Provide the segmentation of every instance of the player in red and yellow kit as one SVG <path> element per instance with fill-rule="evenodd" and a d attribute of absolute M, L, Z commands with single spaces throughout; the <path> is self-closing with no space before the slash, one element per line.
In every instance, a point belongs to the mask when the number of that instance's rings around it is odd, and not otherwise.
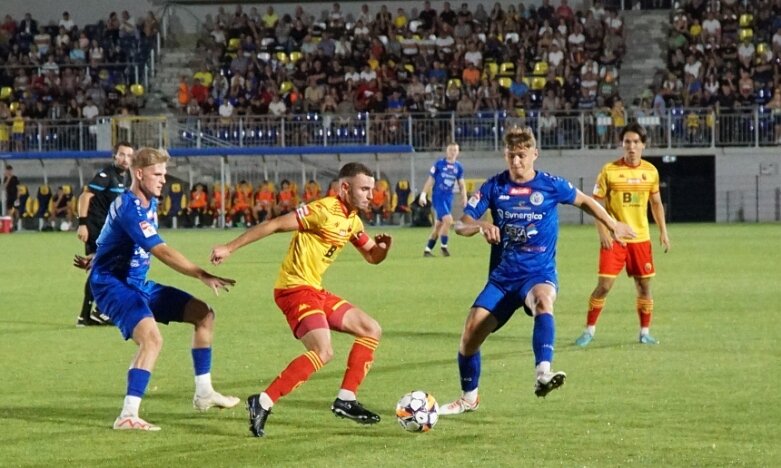
<path fill-rule="evenodd" d="M 356 391 L 370 368 L 381 334 L 381 329 L 377 321 L 359 308 L 322 288 L 322 276 L 348 242 L 354 245 L 369 263 L 378 264 L 385 259 L 391 244 L 391 236 L 381 233 L 373 238 L 366 234 L 358 214 L 368 208 L 374 186 L 374 179 L 370 169 L 359 163 L 348 163 L 340 169 L 338 195 L 317 200 L 286 214 L 255 226 L 227 244 L 215 247 L 211 254 L 211 262 L 218 265 L 239 248 L 275 233 L 295 231 L 275 285 L 274 295 L 275 301 L 286 317 L 294 335 L 308 351 L 294 359 L 262 393 L 249 396 L 247 401 L 251 432 L 257 437 L 263 436 L 265 423 L 275 402 L 302 384 L 332 358 L 331 330 L 355 335 L 355 341 L 349 355 L 341 387 L 331 409 L 337 416 L 349 418 L 363 424 L 379 423 L 380 416 L 366 409 L 356 400 Z"/>
<path fill-rule="evenodd" d="M 623 128 L 620 135 L 624 151 L 622 158 L 607 164 L 602 168 L 593 191 L 593 197 L 602 202 L 612 217 L 631 226 L 638 236 L 634 239 L 627 239 L 625 247 L 613 239 L 601 224 L 597 224 L 601 247 L 600 251 L 598 284 L 589 298 L 586 329 L 576 341 L 577 346 L 586 347 L 594 337 L 597 320 L 604 306 L 606 297 L 624 266 L 628 275 L 634 278 L 637 291 L 636 308 L 640 323 L 639 342 L 645 344 L 658 344 L 657 340 L 650 335 L 649 330 L 653 309 L 653 298 L 651 290 L 651 279 L 655 274 L 647 213 L 649 201 L 653 218 L 659 229 L 660 243 L 666 253 L 670 247 L 663 204 L 660 196 L 658 171 L 653 165 L 641 159 L 645 147 L 646 131 L 641 125 L 635 123 Z"/>

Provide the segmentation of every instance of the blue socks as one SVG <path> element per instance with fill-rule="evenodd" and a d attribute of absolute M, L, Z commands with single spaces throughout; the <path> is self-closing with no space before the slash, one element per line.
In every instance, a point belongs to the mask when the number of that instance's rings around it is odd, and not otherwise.
<path fill-rule="evenodd" d="M 552 362 L 554 352 L 555 330 L 555 324 L 553 315 L 549 313 L 541 313 L 534 317 L 534 324 L 532 342 L 532 347 L 535 357 L 535 366 L 544 361 Z"/>
<path fill-rule="evenodd" d="M 151 377 L 151 372 L 140 368 L 131 368 L 128 372 L 127 392 L 126 395 L 141 398 L 143 398 L 144 395 Z"/>
<path fill-rule="evenodd" d="M 207 348 L 192 348 L 192 356 L 195 374 L 196 376 L 205 374 L 210 373 L 211 364 L 212 358 L 212 351 L 211 347 Z"/>
<path fill-rule="evenodd" d="M 441 236 L 440 237 L 441 245 L 443 246 L 447 246 L 448 244 L 448 242 L 449 236 L 445 235 Z"/>
<path fill-rule="evenodd" d="M 481 369 L 481 358 L 479 350 L 478 352 L 471 356 L 464 356 L 460 353 L 458 353 L 458 362 L 460 377 L 462 391 L 467 392 L 475 390 L 478 386 Z"/>
<path fill-rule="evenodd" d="M 427 243 L 427 247 L 429 250 L 433 249 L 436 243 L 436 238 L 434 239 L 429 239 Z"/>

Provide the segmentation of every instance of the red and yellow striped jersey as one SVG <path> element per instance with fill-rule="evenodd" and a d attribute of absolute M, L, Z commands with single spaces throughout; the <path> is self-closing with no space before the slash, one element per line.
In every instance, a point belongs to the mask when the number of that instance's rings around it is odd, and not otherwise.
<path fill-rule="evenodd" d="M 651 194 L 659 193 L 659 177 L 657 169 L 647 161 L 643 160 L 635 167 L 628 166 L 623 158 L 605 165 L 598 176 L 593 192 L 594 197 L 604 201 L 608 213 L 616 219 L 629 225 L 636 232 L 637 237 L 627 242 L 641 242 L 650 240 L 650 235 L 647 211 L 648 204 Z"/>
<path fill-rule="evenodd" d="M 357 247 L 363 246 L 369 239 L 362 222 L 355 211 L 348 211 L 347 207 L 336 197 L 326 197 L 298 207 L 295 213 L 299 227 L 292 239 L 275 285 L 276 289 L 305 285 L 321 289 L 322 275 L 335 259 L 345 244 L 349 241 Z"/>

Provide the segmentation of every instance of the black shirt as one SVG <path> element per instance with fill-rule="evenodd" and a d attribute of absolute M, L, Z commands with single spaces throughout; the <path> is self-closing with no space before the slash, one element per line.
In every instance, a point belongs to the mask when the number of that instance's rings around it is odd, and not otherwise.
<path fill-rule="evenodd" d="M 88 184 L 90 190 L 94 195 L 90 201 L 88 210 L 87 223 L 91 239 L 94 231 L 96 238 L 102 228 L 108 212 L 109 207 L 116 197 L 125 191 L 125 175 L 122 169 L 112 164 L 97 173 L 93 179 Z"/>
<path fill-rule="evenodd" d="M 3 182 L 5 186 L 6 194 L 6 208 L 10 211 L 14 206 L 14 204 L 18 196 L 18 190 L 19 180 L 16 175 L 12 175 L 9 177 L 5 176 Z"/>

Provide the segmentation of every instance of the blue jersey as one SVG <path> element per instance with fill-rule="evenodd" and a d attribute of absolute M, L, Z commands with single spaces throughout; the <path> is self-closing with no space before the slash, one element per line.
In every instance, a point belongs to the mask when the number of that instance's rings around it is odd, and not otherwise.
<path fill-rule="evenodd" d="M 457 161 L 451 163 L 445 158 L 436 161 L 430 170 L 430 174 L 434 181 L 432 195 L 452 195 L 455 186 L 458 180 L 462 179 L 464 173 L 463 166 Z"/>
<path fill-rule="evenodd" d="M 148 207 L 143 207 L 140 200 L 130 191 L 125 191 L 110 205 L 108 214 L 100 235 L 97 240 L 97 252 L 92 262 L 92 269 L 94 274 L 110 275 L 120 279 L 143 283 L 150 266 L 151 258 L 149 251 L 154 247 L 164 242 L 157 232 L 158 223 L 157 214 L 157 198 L 152 198 Z"/>
<path fill-rule="evenodd" d="M 463 213 L 477 220 L 490 208 L 494 224 L 501 230 L 501 243 L 492 250 L 492 260 L 489 278 L 501 284 L 516 281 L 529 275 L 555 273 L 556 269 L 555 258 L 558 233 L 558 203 L 573 204 L 577 193 L 571 182 L 544 172 L 537 171 L 534 178 L 526 183 L 518 184 L 511 181 L 507 170 L 486 181 L 470 199 Z"/>

